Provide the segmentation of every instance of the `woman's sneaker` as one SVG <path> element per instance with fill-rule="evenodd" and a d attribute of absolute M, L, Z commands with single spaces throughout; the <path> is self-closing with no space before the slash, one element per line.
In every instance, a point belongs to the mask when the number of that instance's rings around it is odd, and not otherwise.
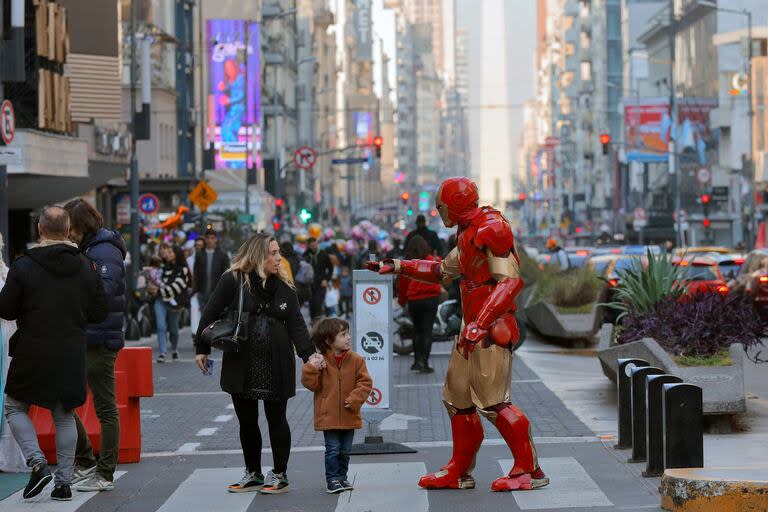
<path fill-rule="evenodd" d="M 289 488 L 289 483 L 286 473 L 276 473 L 273 471 L 269 471 L 264 481 L 264 485 L 260 492 L 263 494 L 279 494 L 288 492 Z"/>
<path fill-rule="evenodd" d="M 66 484 L 62 484 L 60 485 L 56 485 L 54 489 L 51 494 L 51 499 L 58 501 L 68 501 L 72 500 L 72 494 L 70 486 Z"/>
<path fill-rule="evenodd" d="M 165 363 L 166 361 L 166 356 L 164 353 L 159 354 L 156 361 L 158 363 Z"/>
<path fill-rule="evenodd" d="M 172 359 L 174 360 L 178 360 L 179 358 L 179 352 L 177 351 L 173 351 L 172 355 Z"/>
<path fill-rule="evenodd" d="M 33 469 L 29 480 L 24 490 L 22 495 L 24 499 L 29 499 L 39 495 L 48 483 L 50 483 L 53 477 L 46 463 L 38 463 Z"/>
<path fill-rule="evenodd" d="M 342 492 L 345 490 L 341 482 L 335 479 L 327 481 L 327 494 L 337 494 Z"/>
<path fill-rule="evenodd" d="M 76 466 L 71 479 L 71 484 L 75 485 L 90 478 L 95 472 L 97 467 L 95 465 L 89 468 L 84 468 Z"/>
<path fill-rule="evenodd" d="M 341 480 L 341 482 L 340 482 L 342 486 L 344 491 L 350 491 L 354 490 L 354 487 L 346 478 Z"/>
<path fill-rule="evenodd" d="M 228 492 L 234 493 L 253 492 L 261 490 L 264 485 L 264 477 L 262 474 L 246 470 L 242 479 L 238 482 L 228 486 L 227 488 Z"/>
<path fill-rule="evenodd" d="M 115 487 L 113 482 L 108 480 L 99 474 L 95 474 L 90 478 L 81 482 L 77 485 L 75 485 L 75 490 L 82 492 L 91 492 L 112 491 Z"/>

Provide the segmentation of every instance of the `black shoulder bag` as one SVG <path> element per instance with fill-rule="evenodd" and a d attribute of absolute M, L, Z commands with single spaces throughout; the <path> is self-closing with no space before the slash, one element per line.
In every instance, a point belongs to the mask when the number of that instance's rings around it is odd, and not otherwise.
<path fill-rule="evenodd" d="M 234 315 L 229 314 L 205 327 L 201 334 L 201 342 L 209 345 L 224 352 L 239 352 L 241 344 L 247 336 L 247 334 L 241 336 L 241 332 L 246 332 L 248 328 L 243 326 L 247 321 L 247 313 L 243 313 L 244 291 L 244 284 L 239 276 L 238 281 L 239 295 L 236 319 L 233 319 Z"/>

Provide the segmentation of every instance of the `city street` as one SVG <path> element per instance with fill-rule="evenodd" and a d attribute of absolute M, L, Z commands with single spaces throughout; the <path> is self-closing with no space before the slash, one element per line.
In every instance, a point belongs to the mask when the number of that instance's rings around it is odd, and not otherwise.
<path fill-rule="evenodd" d="M 478 487 L 471 491 L 423 491 L 415 484 L 421 474 L 436 470 L 450 458 L 449 423 L 441 402 L 442 382 L 448 359 L 448 343 L 436 343 L 432 361 L 437 372 L 431 375 L 409 373 L 410 357 L 395 357 L 395 414 L 381 424 L 385 440 L 405 443 L 418 451 L 414 454 L 353 456 L 350 476 L 356 491 L 338 496 L 326 495 L 324 487 L 322 436 L 312 429 L 312 395 L 299 386 L 296 397 L 289 401 L 288 420 L 292 427 L 293 447 L 288 473 L 292 490 L 285 496 L 235 495 L 225 492 L 225 485 L 239 479 L 242 469 L 237 423 L 229 396 L 218 389 L 218 370 L 213 378 L 201 375 L 194 366 L 189 331 L 183 331 L 181 360 L 154 367 L 155 397 L 141 400 L 142 416 L 143 456 L 140 464 L 121 465 L 115 491 L 98 494 L 76 493 L 73 502 L 53 505 L 45 492 L 40 499 L 23 504 L 18 493 L 0 501 L 0 508 L 5 512 L 28 510 L 87 511 L 243 511 L 250 510 L 353 511 L 558 510 L 653 510 L 658 508 L 658 479 L 644 479 L 612 447 L 612 435 L 600 439 L 570 411 L 526 362 L 558 348 L 529 339 L 520 356 L 515 359 L 512 386 L 513 401 L 530 417 L 541 465 L 553 482 L 545 489 L 522 493 L 500 494 L 489 491 L 491 481 L 510 469 L 511 455 L 495 429 L 485 421 L 486 437 L 474 473 Z M 611 384 L 605 379 L 606 394 L 594 396 L 595 412 L 602 407 L 610 411 Z M 265 438 L 264 471 L 272 462 Z M 357 431 L 355 442 L 362 442 L 364 431 Z"/>

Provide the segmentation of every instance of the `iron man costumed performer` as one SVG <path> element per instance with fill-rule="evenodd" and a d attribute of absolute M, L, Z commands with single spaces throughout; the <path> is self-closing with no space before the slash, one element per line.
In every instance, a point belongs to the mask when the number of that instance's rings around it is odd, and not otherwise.
<path fill-rule="evenodd" d="M 436 207 L 446 227 L 458 226 L 457 245 L 443 262 L 420 260 L 387 260 L 367 263 L 367 268 L 382 273 L 399 273 L 414 279 L 429 282 L 449 282 L 460 277 L 464 328 L 450 359 L 444 387 L 444 403 L 451 418 L 453 448 L 451 460 L 441 470 L 420 478 L 419 485 L 424 488 L 472 489 L 476 484 L 470 473 L 483 439 L 483 431 L 478 411 L 496 426 L 512 452 L 515 463 L 509 474 L 495 480 L 492 485 L 492 491 L 529 490 L 545 486 L 550 482 L 538 465 L 536 451 L 531 437 L 529 420 L 519 409 L 510 403 L 510 380 L 513 353 L 511 349 L 518 338 L 518 329 L 515 317 L 515 298 L 523 287 L 511 228 L 501 213 L 489 207 L 478 207 L 479 196 L 476 185 L 465 177 L 445 179 L 436 195 Z"/>

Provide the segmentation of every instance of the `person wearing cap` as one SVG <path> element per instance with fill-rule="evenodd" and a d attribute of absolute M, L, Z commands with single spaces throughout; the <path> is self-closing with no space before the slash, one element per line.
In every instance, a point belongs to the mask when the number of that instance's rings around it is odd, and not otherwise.
<path fill-rule="evenodd" d="M 551 256 L 550 264 L 558 266 L 560 271 L 568 271 L 571 267 L 570 260 L 565 250 L 559 245 L 555 239 L 549 239 L 545 245 Z"/>

